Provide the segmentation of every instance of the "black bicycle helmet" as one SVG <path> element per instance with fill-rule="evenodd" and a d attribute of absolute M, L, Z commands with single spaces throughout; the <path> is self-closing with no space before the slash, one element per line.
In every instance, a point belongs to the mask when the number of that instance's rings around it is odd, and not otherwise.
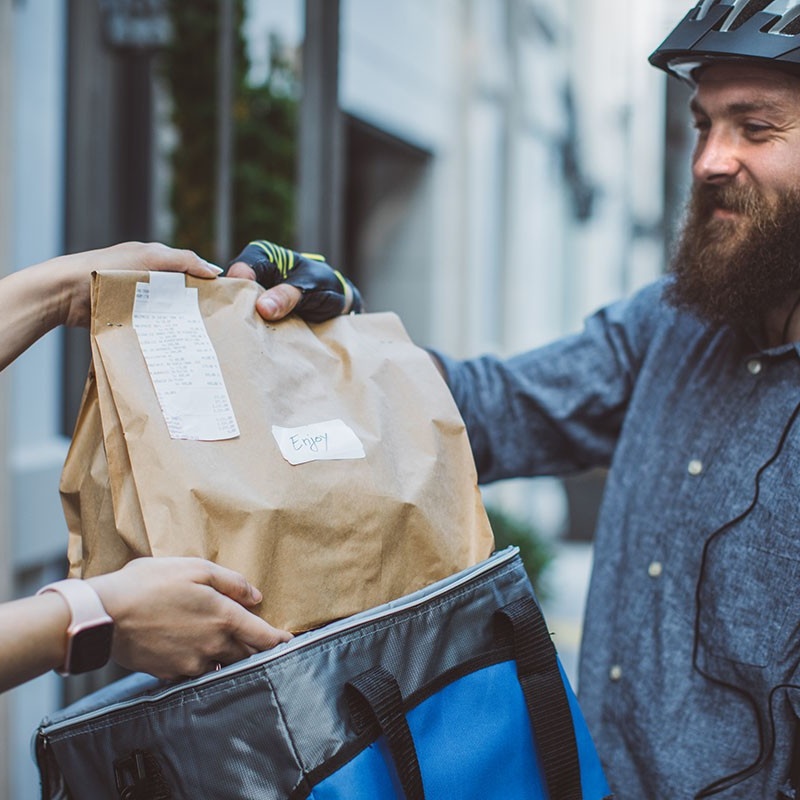
<path fill-rule="evenodd" d="M 694 85 L 693 72 L 699 67 L 717 60 L 740 60 L 754 61 L 800 75 L 800 0 L 700 0 L 649 58 L 650 63 Z"/>

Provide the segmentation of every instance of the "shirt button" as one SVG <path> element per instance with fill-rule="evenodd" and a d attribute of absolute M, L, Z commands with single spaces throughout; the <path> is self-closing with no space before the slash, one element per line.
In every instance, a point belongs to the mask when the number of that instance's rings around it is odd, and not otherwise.
<path fill-rule="evenodd" d="M 650 577 L 655 578 L 660 577 L 663 571 L 663 566 L 661 562 L 657 561 L 652 561 L 648 567 L 648 573 Z"/>
<path fill-rule="evenodd" d="M 688 471 L 690 475 L 695 476 L 700 475 L 703 470 L 703 465 L 701 461 L 697 459 L 694 459 L 689 462 L 688 467 Z"/>
<path fill-rule="evenodd" d="M 756 376 L 761 372 L 763 367 L 762 362 L 758 359 L 752 359 L 747 362 L 747 369 L 751 375 Z"/>
<path fill-rule="evenodd" d="M 609 676 L 610 680 L 614 682 L 618 682 L 622 677 L 622 669 L 620 665 L 613 665 L 609 671 Z"/>

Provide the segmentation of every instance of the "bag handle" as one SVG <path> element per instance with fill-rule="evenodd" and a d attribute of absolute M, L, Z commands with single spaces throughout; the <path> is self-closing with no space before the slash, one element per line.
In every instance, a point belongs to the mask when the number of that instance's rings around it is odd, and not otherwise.
<path fill-rule="evenodd" d="M 424 800 L 424 792 L 418 758 L 412 735 L 404 713 L 402 696 L 396 678 L 388 671 L 379 665 L 360 674 L 345 684 L 345 692 L 353 724 L 359 734 L 376 721 L 387 741 L 406 800 Z"/>
<path fill-rule="evenodd" d="M 528 711 L 549 797 L 553 800 L 582 800 L 578 751 L 571 711 L 556 655 L 556 650 L 539 607 L 531 596 L 525 596 L 498 610 L 494 616 L 499 638 L 510 643 L 514 651 L 518 677 Z"/>

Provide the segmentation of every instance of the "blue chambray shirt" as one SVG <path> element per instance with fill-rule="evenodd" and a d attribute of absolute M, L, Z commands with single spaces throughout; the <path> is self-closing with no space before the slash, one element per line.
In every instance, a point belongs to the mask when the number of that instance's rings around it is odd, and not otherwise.
<path fill-rule="evenodd" d="M 800 559 L 800 421 L 794 421 L 800 399 L 800 361 L 796 344 L 765 350 L 727 328 L 714 328 L 663 303 L 661 282 L 590 317 L 582 333 L 504 361 L 489 356 L 461 362 L 441 356 L 450 386 L 466 423 L 481 483 L 512 477 L 567 473 L 593 466 L 611 467 L 596 532 L 594 568 L 588 596 L 579 680 L 580 700 L 613 789 L 621 799 L 692 798 L 708 785 L 721 780 L 719 798 L 777 798 L 788 776 L 800 696 L 798 666 L 800 655 L 798 571 Z"/>

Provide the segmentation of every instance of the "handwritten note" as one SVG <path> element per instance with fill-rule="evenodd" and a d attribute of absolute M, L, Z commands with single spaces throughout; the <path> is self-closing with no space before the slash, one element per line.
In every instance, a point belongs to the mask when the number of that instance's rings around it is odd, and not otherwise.
<path fill-rule="evenodd" d="M 324 460 L 357 459 L 366 458 L 363 445 L 353 430 L 340 419 L 336 419 L 300 427 L 288 428 L 272 425 L 272 432 L 284 458 L 293 466 L 313 461 Z"/>
<path fill-rule="evenodd" d="M 150 272 L 150 283 L 137 283 L 133 314 L 133 324 L 171 438 L 210 441 L 236 438 L 239 431 L 214 348 L 209 338 L 199 310 L 197 290 L 185 287 L 183 274 Z"/>

